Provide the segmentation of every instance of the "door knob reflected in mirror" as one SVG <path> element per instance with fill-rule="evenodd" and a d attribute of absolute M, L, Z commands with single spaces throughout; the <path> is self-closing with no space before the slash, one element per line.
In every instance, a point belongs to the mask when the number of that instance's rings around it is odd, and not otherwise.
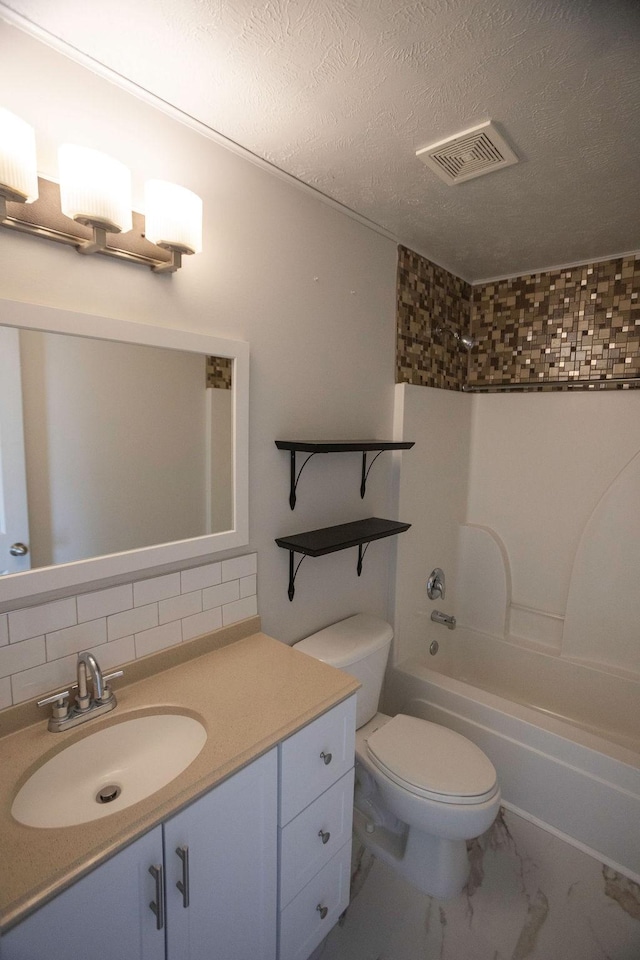
<path fill-rule="evenodd" d="M 19 557 L 24 556 L 28 554 L 28 546 L 21 542 L 13 543 L 9 549 L 9 554 L 15 557 Z"/>

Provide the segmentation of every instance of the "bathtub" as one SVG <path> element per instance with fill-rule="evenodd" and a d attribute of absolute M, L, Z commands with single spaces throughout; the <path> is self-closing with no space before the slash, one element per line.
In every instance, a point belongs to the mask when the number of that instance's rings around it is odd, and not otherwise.
<path fill-rule="evenodd" d="M 639 883 L 640 878 L 640 682 L 472 632 L 458 628 L 442 638 L 438 654 L 404 661 L 390 668 L 385 682 L 384 711 L 393 714 L 401 712 L 435 721 L 458 731 L 480 746 L 494 763 L 500 780 L 504 806 L 576 846 Z"/>

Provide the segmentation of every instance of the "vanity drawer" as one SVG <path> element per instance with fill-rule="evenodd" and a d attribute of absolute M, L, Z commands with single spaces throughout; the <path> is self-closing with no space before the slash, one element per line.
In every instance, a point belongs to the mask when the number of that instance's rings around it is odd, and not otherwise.
<path fill-rule="evenodd" d="M 349 903 L 351 852 L 351 840 L 349 840 L 320 871 L 281 912 L 279 960 L 306 960 L 315 948 L 334 926 Z"/>
<path fill-rule="evenodd" d="M 356 699 L 355 695 L 335 707 L 280 744 L 280 826 L 285 825 L 354 766 L 355 748 L 355 725 Z"/>
<path fill-rule="evenodd" d="M 352 769 L 311 804 L 281 830 L 280 845 L 281 879 L 280 902 L 282 909 L 310 881 L 351 837 L 353 812 L 354 770 Z"/>

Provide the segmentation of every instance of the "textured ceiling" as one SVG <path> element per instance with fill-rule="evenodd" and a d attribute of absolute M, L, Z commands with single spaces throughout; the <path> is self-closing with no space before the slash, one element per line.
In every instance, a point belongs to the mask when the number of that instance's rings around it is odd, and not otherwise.
<path fill-rule="evenodd" d="M 304 0 L 9 0 L 8 6 L 57 37 L 261 157 L 392 232 L 402 242 L 471 281 L 640 249 L 640 0 Z M 416 150 L 489 119 L 494 119 L 521 159 L 519 164 L 451 188 L 414 157 Z"/>

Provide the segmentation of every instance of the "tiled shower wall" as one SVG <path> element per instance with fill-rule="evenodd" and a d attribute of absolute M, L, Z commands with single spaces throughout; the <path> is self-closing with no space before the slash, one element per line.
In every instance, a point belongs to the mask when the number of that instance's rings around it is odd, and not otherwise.
<path fill-rule="evenodd" d="M 76 657 L 81 650 L 90 650 L 97 658 L 103 671 L 192 639 L 257 614 L 256 553 L 175 572 L 16 610 L 0 615 L 0 708 L 19 703 L 75 681 Z"/>
<path fill-rule="evenodd" d="M 398 274 L 398 322 L 397 381 L 461 390 L 464 384 L 535 384 L 538 389 L 561 389 L 561 381 L 589 381 L 584 389 L 593 389 L 600 383 L 611 387 L 616 378 L 640 377 L 640 254 L 470 286 L 412 251 L 400 246 Z M 471 332 L 478 344 L 470 353 L 453 337 L 433 333 L 443 320 L 457 331 Z"/>
<path fill-rule="evenodd" d="M 464 281 L 405 247 L 400 245 L 398 253 L 397 294 L 397 367 L 396 382 L 407 382 L 417 385 L 459 390 L 465 381 L 467 368 L 467 352 L 447 330 L 453 330 L 459 333 L 469 331 L 472 287 Z"/>

